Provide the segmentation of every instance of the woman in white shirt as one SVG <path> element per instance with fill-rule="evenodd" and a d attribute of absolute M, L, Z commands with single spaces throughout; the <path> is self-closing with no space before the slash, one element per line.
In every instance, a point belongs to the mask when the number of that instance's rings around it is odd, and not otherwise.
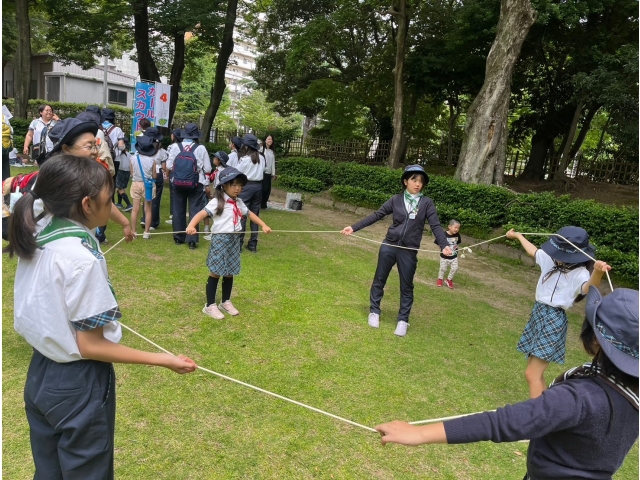
<path fill-rule="evenodd" d="M 33 142 L 33 151 L 32 160 L 37 161 L 43 159 L 45 155 L 53 149 L 53 142 L 49 139 L 48 134 L 55 124 L 60 120 L 58 116 L 54 114 L 52 107 L 45 104 L 39 106 L 38 111 L 40 118 L 33 120 L 29 126 L 28 131 L 25 137 L 23 150 L 23 154 L 29 155 L 29 147 Z"/>
<path fill-rule="evenodd" d="M 265 158 L 266 165 L 263 178 L 262 187 L 262 194 L 261 209 L 267 209 L 268 207 L 267 203 L 270 196 L 272 185 L 272 181 L 276 176 L 275 164 L 274 141 L 272 135 L 268 135 L 265 139 L 263 143 L 262 153 Z"/>

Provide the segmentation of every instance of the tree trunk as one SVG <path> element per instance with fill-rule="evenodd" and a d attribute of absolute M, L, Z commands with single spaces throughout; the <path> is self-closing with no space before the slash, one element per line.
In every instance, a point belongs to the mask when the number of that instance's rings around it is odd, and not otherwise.
<path fill-rule="evenodd" d="M 170 125 L 175 112 L 179 96 L 179 91 L 181 82 L 181 78 L 185 67 L 185 36 L 184 32 L 179 32 L 174 34 L 174 59 L 169 81 L 171 88 L 169 116 L 169 121 L 168 126 Z"/>
<path fill-rule="evenodd" d="M 390 168 L 394 169 L 398 167 L 405 155 L 407 143 L 403 125 L 404 80 L 403 76 L 406 48 L 406 41 L 409 24 L 410 22 L 407 9 L 406 0 L 394 0 L 393 5 L 389 12 L 394 17 L 397 24 L 397 30 L 395 38 L 396 44 L 396 55 L 394 73 L 394 89 L 395 93 L 394 104 L 393 127 L 393 135 L 389 160 L 389 164 Z"/>
<path fill-rule="evenodd" d="M 211 94 L 210 103 L 204 116 L 201 134 L 201 142 L 207 141 L 213 123 L 222 100 L 223 95 L 226 87 L 225 77 L 225 73 L 229 59 L 234 47 L 233 32 L 235 26 L 238 0 L 228 0 L 223 37 L 217 59 L 215 77 L 211 90 Z"/>
<path fill-rule="evenodd" d="M 149 34 L 148 0 L 137 0 L 133 3 L 134 19 L 134 34 L 138 64 L 139 73 L 141 80 L 145 80 L 155 82 L 160 82 L 160 77 L 154 60 L 150 53 Z"/>
<path fill-rule="evenodd" d="M 449 109 L 450 115 L 449 119 L 447 144 L 448 146 L 447 151 L 447 155 L 446 166 L 453 166 L 453 132 L 457 124 L 457 120 L 459 116 L 460 112 L 460 105 L 458 101 L 453 99 L 448 100 L 449 105 Z"/>
<path fill-rule="evenodd" d="M 16 0 L 16 19 L 18 36 L 17 47 L 14 57 L 14 71 L 13 75 L 15 103 L 13 115 L 18 118 L 26 119 L 31 79 L 31 38 L 29 12 L 29 0 Z"/>
<path fill-rule="evenodd" d="M 465 133 L 456 171 L 455 178 L 467 183 L 482 184 L 502 184 L 506 159 L 506 149 L 508 133 L 507 119 L 512 75 L 523 43 L 536 18 L 536 12 L 531 5 L 530 0 L 501 0 L 501 10 L 495 39 L 487 58 L 484 84 L 468 110 L 465 128 Z"/>
<path fill-rule="evenodd" d="M 581 129 L 571 149 L 570 154 L 570 158 L 575 158 L 583 143 L 590 128 L 591 123 L 596 114 L 602 106 L 600 105 L 594 105 L 592 104 L 589 109 L 583 121 Z"/>
<path fill-rule="evenodd" d="M 557 169 L 554 176 L 562 180 L 566 180 L 567 178 L 565 172 L 570 160 L 570 152 L 573 142 L 579 121 L 582 115 L 583 103 L 579 102 L 576 107 L 569 130 L 564 140 L 563 145 L 561 158 Z"/>
<path fill-rule="evenodd" d="M 389 158 L 389 154 L 385 147 L 386 145 L 388 149 L 389 142 L 392 141 L 393 135 L 392 119 L 388 116 L 384 116 L 381 118 L 376 117 L 375 114 L 377 107 L 370 108 L 370 111 L 376 120 L 378 125 L 378 143 L 374 157 L 374 163 L 384 163 Z"/>
<path fill-rule="evenodd" d="M 611 116 L 609 115 L 605 124 L 603 127 L 595 154 L 594 153 L 593 161 L 591 161 L 595 164 L 600 153 L 601 153 L 604 137 L 610 121 L 611 120 Z"/>

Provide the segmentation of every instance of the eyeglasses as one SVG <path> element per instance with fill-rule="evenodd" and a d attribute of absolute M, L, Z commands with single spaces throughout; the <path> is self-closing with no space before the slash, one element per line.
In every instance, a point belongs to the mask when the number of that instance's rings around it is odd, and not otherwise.
<path fill-rule="evenodd" d="M 97 144 L 94 144 L 90 145 L 86 145 L 79 147 L 85 150 L 98 152 L 99 151 L 99 147 Z"/>

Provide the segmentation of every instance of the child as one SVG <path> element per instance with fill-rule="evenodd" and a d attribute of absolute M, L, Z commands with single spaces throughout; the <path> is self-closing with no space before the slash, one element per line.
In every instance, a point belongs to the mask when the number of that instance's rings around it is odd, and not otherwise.
<path fill-rule="evenodd" d="M 237 168 L 239 161 L 239 152 L 243 145 L 242 138 L 236 136 L 232 137 L 229 143 L 229 148 L 231 151 L 228 158 L 227 166 Z"/>
<path fill-rule="evenodd" d="M 209 215 L 213 220 L 212 232 L 213 238 L 211 242 L 207 260 L 207 265 L 210 271 L 206 288 L 207 302 L 202 312 L 216 319 L 224 319 L 224 315 L 216 304 L 216 292 L 219 279 L 222 275 L 222 302 L 219 306 L 233 316 L 238 315 L 239 311 L 234 307 L 230 300 L 233 283 L 233 276 L 240 274 L 240 262 L 241 240 L 240 235 L 234 232 L 242 231 L 240 220 L 242 216 L 249 215 L 250 220 L 260 225 L 266 234 L 272 230 L 256 215 L 250 212 L 242 200 L 238 197 L 247 180 L 246 176 L 234 168 L 228 167 L 220 174 L 219 183 L 215 190 L 214 197 L 203 210 L 196 214 L 191 220 L 187 229 L 187 234 L 196 235 L 196 226 Z"/>
<path fill-rule="evenodd" d="M 96 162 L 65 153 L 50 158 L 41 168 L 38 181 L 31 192 L 17 202 L 14 213 L 16 221 L 11 223 L 9 253 L 19 257 L 15 278 L 14 301 L 14 328 L 34 349 L 27 374 L 24 397 L 36 478 L 112 479 L 114 475 L 115 375 L 112 362 L 146 364 L 166 367 L 178 373 L 195 371 L 196 364 L 187 357 L 139 351 L 119 344 L 122 334 L 118 319 L 122 316 L 108 277 L 106 263 L 92 230 L 109 221 L 112 205 L 113 181 L 108 171 Z M 46 215 L 39 222 L 34 213 L 34 202 L 39 198 L 43 202 Z M 33 285 L 47 285 L 34 295 Z"/>
<path fill-rule="evenodd" d="M 571 370 L 560 376 L 540 397 L 499 409 L 430 425 L 416 426 L 396 421 L 377 426 L 383 445 L 390 442 L 411 445 L 438 443 L 469 443 L 481 441 L 506 442 L 531 439 L 527 455 L 527 473 L 524 479 L 611 479 L 638 437 L 638 318 L 639 298 L 638 291 L 620 288 L 603 298 L 595 287 L 590 287 L 581 337 L 585 350 L 594 357 L 591 363 Z"/>
<path fill-rule="evenodd" d="M 213 157 L 213 164 L 216 168 L 208 175 L 210 185 L 205 188 L 205 192 L 207 196 L 208 201 L 213 198 L 213 193 L 211 186 L 215 189 L 219 183 L 219 175 L 226 167 L 229 158 L 225 151 L 217 151 Z M 210 231 L 210 220 L 207 216 L 204 221 L 205 226 L 204 230 L 206 234 L 203 238 L 209 241 L 212 237 Z"/>
<path fill-rule="evenodd" d="M 115 180 L 117 192 L 117 197 L 118 201 L 116 206 L 126 212 L 132 211 L 133 207 L 126 192 L 130 178 L 130 174 L 131 156 L 125 148 L 118 156 L 119 162 L 119 167 Z M 124 200 L 125 206 L 121 205 Z"/>
<path fill-rule="evenodd" d="M 568 323 L 565 310 L 571 307 L 576 300 L 581 300 L 588 291 L 590 285 L 598 286 L 605 271 L 612 269 L 606 263 L 599 261 L 593 263 L 587 255 L 594 256 L 595 248 L 589 244 L 588 232 L 578 227 L 568 226 L 561 229 L 538 249 L 520 233 L 511 230 L 505 235 L 510 239 L 518 239 L 529 255 L 533 257 L 542 270 L 536 289 L 535 303 L 530 319 L 516 348 L 528 357 L 528 363 L 525 373 L 529 388 L 531 398 L 539 397 L 546 388 L 544 373 L 550 362 L 564 363 L 565 347 Z M 572 244 L 588 253 L 586 254 L 575 248 Z"/>
<path fill-rule="evenodd" d="M 384 292 L 384 287 L 392 267 L 397 264 L 401 287 L 400 296 L 401 296 L 397 327 L 394 333 L 398 336 L 406 336 L 410 312 L 413 301 L 413 279 L 417 266 L 417 249 L 419 249 L 425 223 L 428 222 L 436 238 L 436 242 L 440 247 L 445 255 L 453 255 L 438 218 L 435 206 L 430 198 L 424 197 L 420 191 L 429 183 L 429 177 L 420 165 L 410 165 L 404 170 L 401 180 L 404 191 L 392 197 L 376 212 L 357 223 L 342 230 L 342 234 L 349 235 L 378 221 L 388 215 L 393 214 L 393 223 L 390 227 L 385 238 L 386 245 L 381 246 L 378 257 L 378 263 L 370 293 L 370 312 L 367 324 L 374 328 L 379 328 L 380 305 Z"/>
<path fill-rule="evenodd" d="M 136 147 L 138 153 L 131 159 L 130 170 L 132 174 L 132 182 L 130 191 L 133 202 L 133 209 L 131 215 L 131 224 L 135 229 L 137 224 L 137 217 L 140 206 L 140 200 L 144 202 L 145 219 L 143 239 L 150 239 L 150 234 L 149 232 L 152 220 L 152 201 L 156 194 L 156 186 L 154 182 L 151 196 L 146 192 L 145 185 L 151 178 L 155 179 L 157 175 L 156 168 L 156 163 L 157 146 L 154 142 L 152 137 L 142 135 L 137 138 Z"/>
<path fill-rule="evenodd" d="M 458 247 L 461 243 L 461 237 L 459 233 L 460 223 L 458 220 L 452 219 L 449 222 L 447 231 L 445 231 L 445 235 L 453 253 L 449 256 L 440 253 L 440 265 L 437 282 L 437 287 L 442 287 L 444 275 L 448 267 L 450 267 L 449 275 L 445 282 L 450 289 L 454 289 L 453 278 L 458 269 Z"/>

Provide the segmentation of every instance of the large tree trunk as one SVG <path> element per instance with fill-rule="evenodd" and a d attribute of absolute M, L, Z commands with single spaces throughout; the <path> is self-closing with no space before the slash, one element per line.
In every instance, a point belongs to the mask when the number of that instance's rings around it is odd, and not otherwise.
<path fill-rule="evenodd" d="M 570 160 L 570 152 L 573 142 L 579 121 L 582 115 L 583 103 L 579 102 L 576 107 L 572 121 L 570 125 L 569 130 L 563 142 L 562 153 L 558 168 L 555 172 L 554 178 L 556 177 L 562 180 L 566 180 L 566 176 L 565 172 Z"/>
<path fill-rule="evenodd" d="M 184 32 L 179 32 L 174 35 L 174 59 L 170 76 L 169 82 L 171 86 L 171 90 L 169 116 L 169 121 L 168 126 L 170 126 L 177 106 L 182 75 L 185 67 L 185 36 Z"/>
<path fill-rule="evenodd" d="M 447 149 L 447 153 L 446 166 L 453 166 L 453 133 L 455 128 L 457 124 L 457 120 L 459 116 L 460 112 L 460 104 L 457 99 L 450 98 L 448 101 L 449 107 L 449 113 L 450 113 L 448 129 Z"/>
<path fill-rule="evenodd" d="M 18 35 L 17 48 L 14 57 L 14 71 L 13 75 L 15 103 L 13 115 L 26 120 L 31 78 L 31 38 L 29 12 L 29 0 L 16 0 L 16 19 Z"/>
<path fill-rule="evenodd" d="M 585 140 L 586 136 L 590 129 L 591 123 L 596 114 L 602 106 L 600 105 L 591 104 L 589 108 L 588 112 L 583 120 L 581 129 L 571 149 L 570 154 L 570 158 L 574 158 L 577 154 Z"/>
<path fill-rule="evenodd" d="M 370 106 L 370 112 L 375 119 L 378 127 L 378 143 L 374 157 L 374 163 L 385 163 L 389 156 L 387 148 L 393 137 L 393 129 L 392 118 L 383 114 L 382 118 L 377 116 L 378 109 L 377 106 Z"/>
<path fill-rule="evenodd" d="M 238 0 L 228 0 L 223 36 L 220 49 L 218 55 L 214 82 L 211 89 L 211 94 L 210 103 L 204 117 L 201 133 L 201 141 L 208 141 L 210 130 L 221 103 L 226 86 L 225 77 L 225 73 L 229 59 L 234 47 L 233 32 L 235 26 Z"/>
<path fill-rule="evenodd" d="M 508 133 L 507 119 L 512 75 L 523 43 L 536 18 L 536 12 L 531 5 L 530 0 L 501 0 L 501 10 L 495 39 L 487 58 L 484 84 L 468 110 L 463 142 L 456 171 L 455 178 L 467 183 L 482 184 L 502 184 L 506 159 L 506 149 Z"/>
<path fill-rule="evenodd" d="M 141 80 L 145 80 L 155 82 L 160 82 L 160 77 L 154 60 L 150 52 L 149 37 L 149 27 L 148 4 L 148 0 L 135 0 L 133 4 L 134 20 L 134 33 L 139 73 Z"/>
<path fill-rule="evenodd" d="M 394 17 L 397 24 L 397 29 L 395 38 L 396 44 L 396 55 L 394 73 L 394 89 L 395 93 L 394 104 L 393 127 L 393 135 L 389 160 L 389 165 L 392 169 L 397 168 L 405 156 L 407 143 L 403 125 L 404 80 L 403 76 L 406 48 L 406 40 L 409 24 L 410 23 L 407 9 L 406 0 L 395 0 L 393 5 L 389 12 Z"/>
<path fill-rule="evenodd" d="M 520 174 L 519 178 L 526 180 L 533 180 L 535 181 L 544 179 L 544 166 L 553 138 L 549 136 L 545 130 L 541 129 L 536 131 L 531 140 L 531 149 L 529 158 L 522 173 Z"/>

